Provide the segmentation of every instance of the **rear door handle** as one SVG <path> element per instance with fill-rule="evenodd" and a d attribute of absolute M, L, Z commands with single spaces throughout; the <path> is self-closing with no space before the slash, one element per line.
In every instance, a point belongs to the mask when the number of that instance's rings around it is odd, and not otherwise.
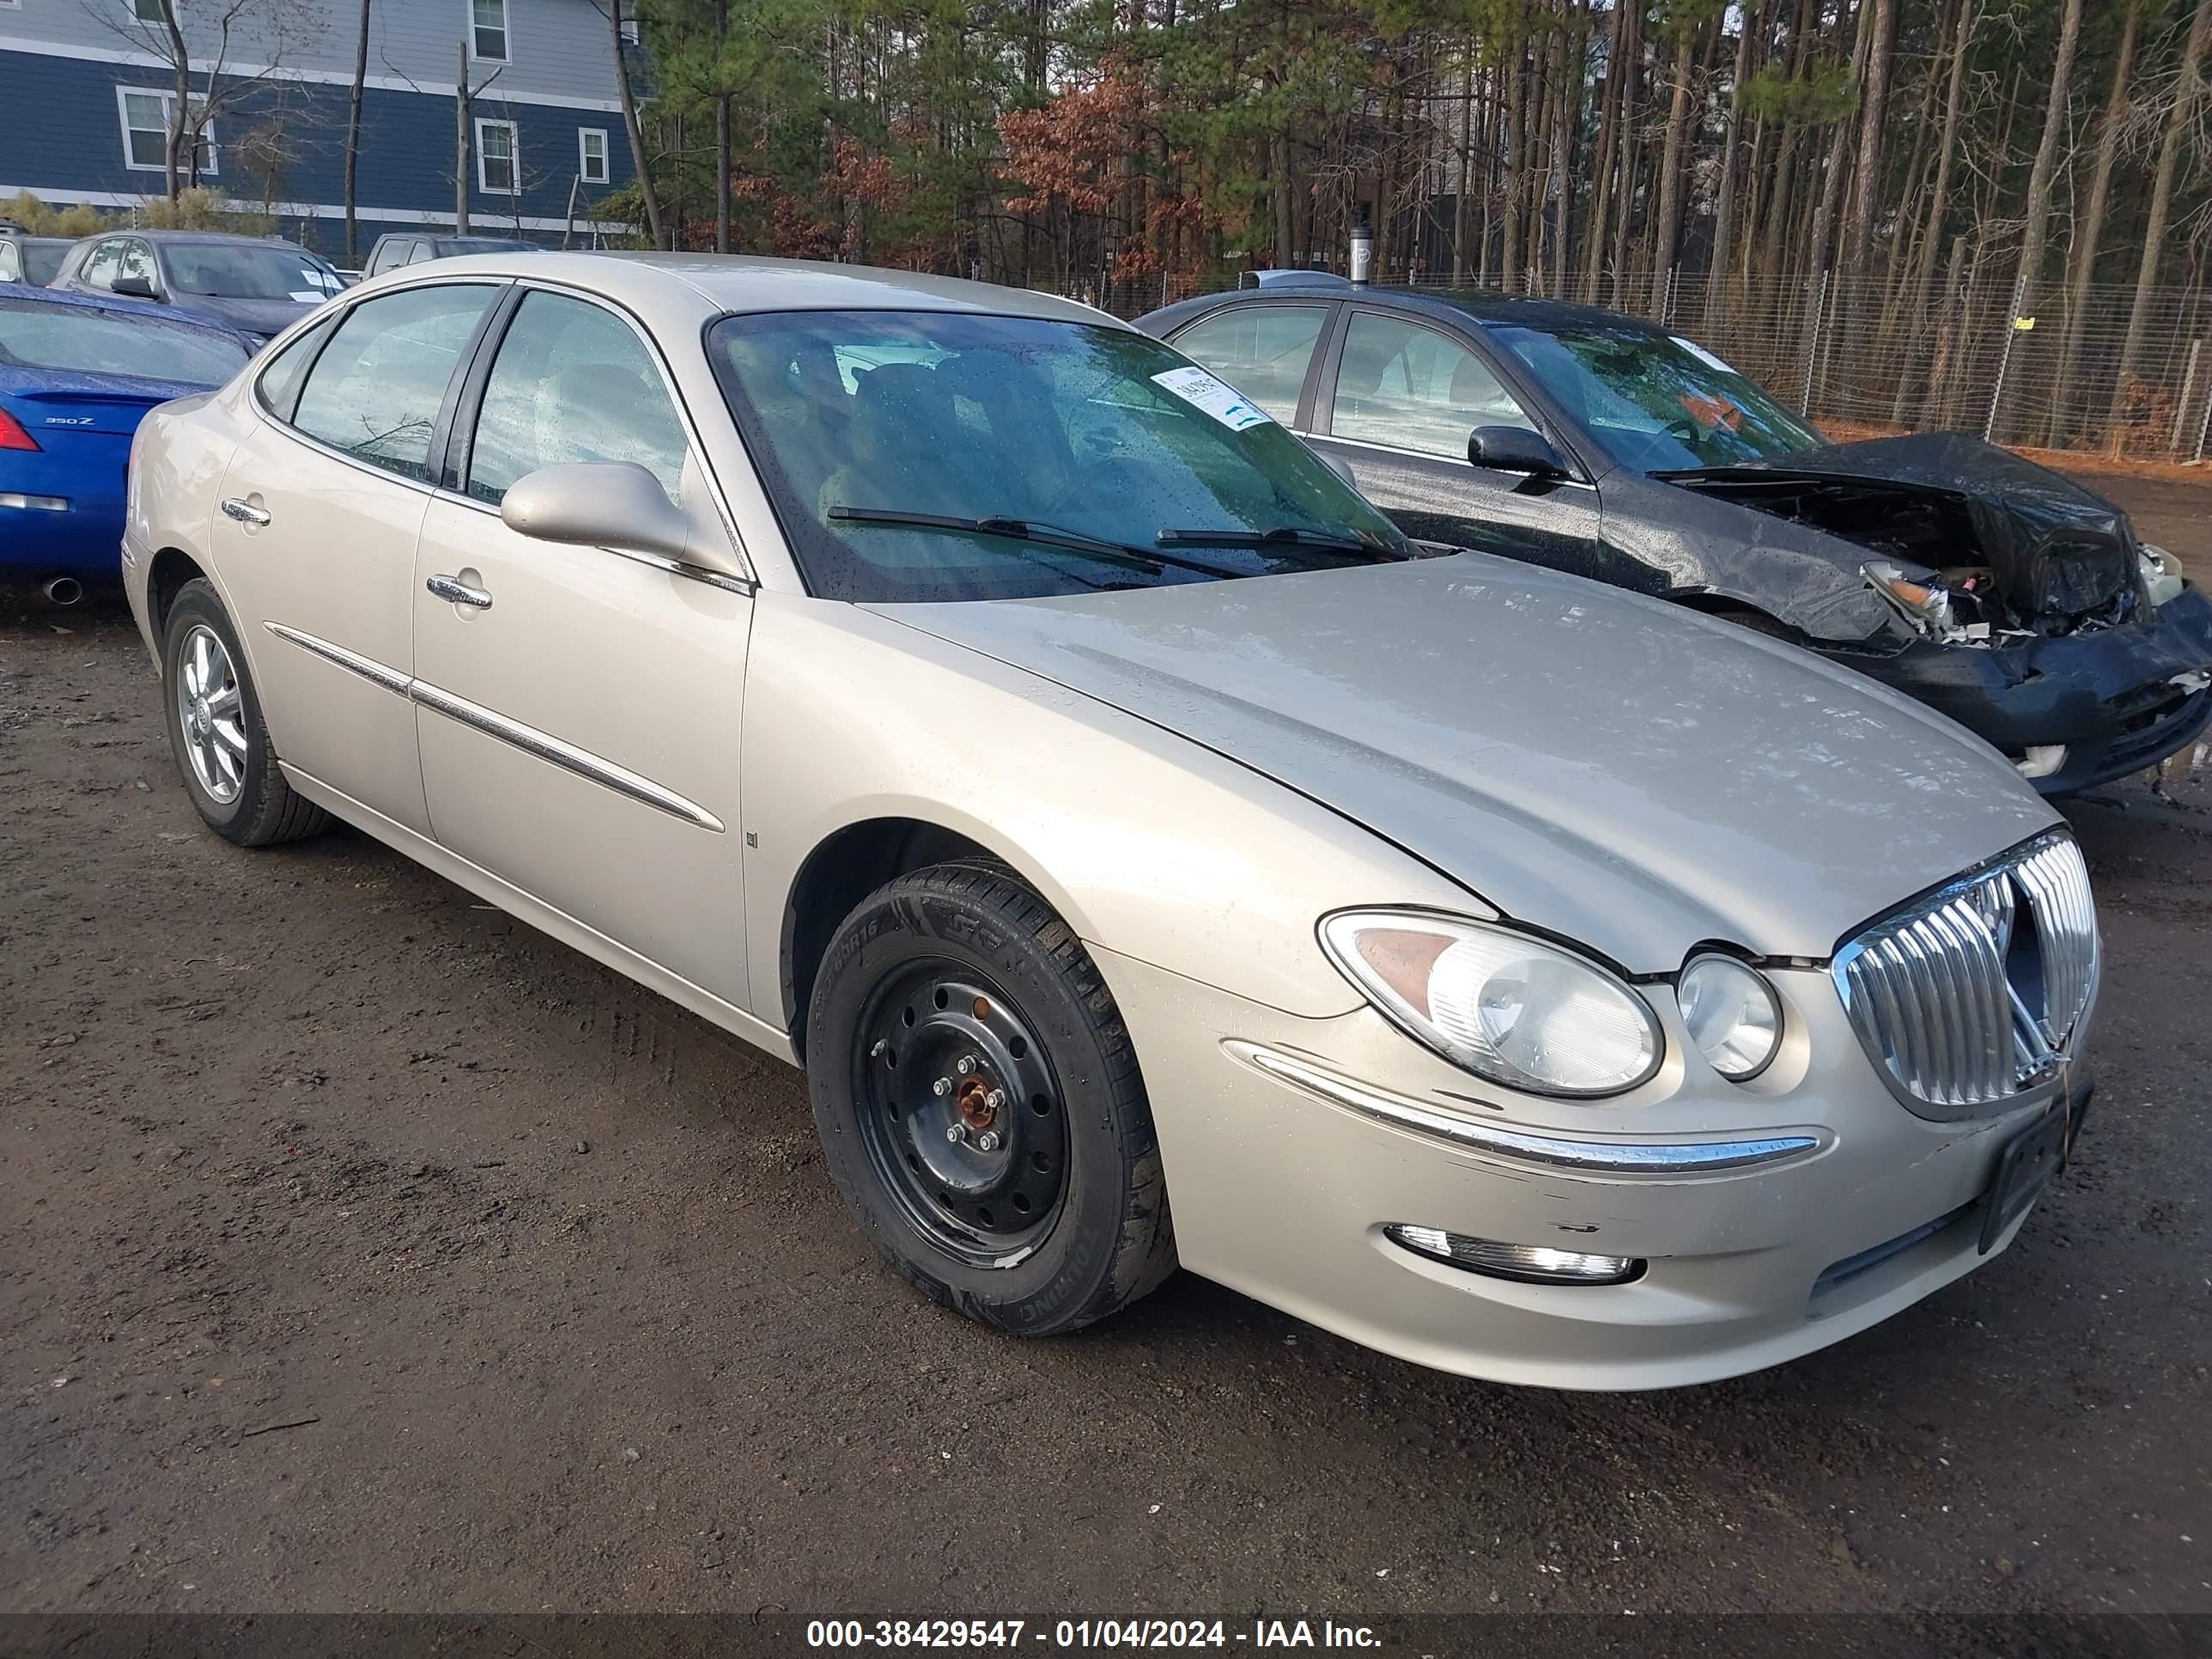
<path fill-rule="evenodd" d="M 270 523 L 270 515 L 264 510 L 240 498 L 225 498 L 221 502 L 221 508 L 226 515 L 240 523 L 255 526 L 264 526 Z"/>
<path fill-rule="evenodd" d="M 432 594 L 456 604 L 480 610 L 489 608 L 493 602 L 492 596 L 486 591 L 469 585 L 451 575 L 434 574 L 426 580 L 426 588 Z"/>

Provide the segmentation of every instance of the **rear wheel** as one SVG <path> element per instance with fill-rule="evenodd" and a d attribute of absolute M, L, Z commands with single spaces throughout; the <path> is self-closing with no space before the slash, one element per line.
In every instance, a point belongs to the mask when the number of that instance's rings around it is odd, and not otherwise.
<path fill-rule="evenodd" d="M 1108 990 L 1073 933 L 1033 891 L 998 866 L 945 865 L 900 878 L 870 896 L 838 929 L 817 976 L 806 1030 L 812 1105 L 832 1174 L 867 1232 L 894 1266 L 932 1298 L 1004 1330 L 1033 1335 L 1073 1330 L 1128 1304 L 1162 1281 L 1176 1265 L 1159 1156 L 1133 1047 Z"/>
<path fill-rule="evenodd" d="M 163 662 L 165 723 L 173 754 L 195 807 L 211 830 L 240 846 L 258 847 L 305 836 L 323 829 L 330 820 L 323 810 L 296 794 L 281 773 L 235 632 L 211 584 L 197 578 L 180 587 L 166 618 Z"/>

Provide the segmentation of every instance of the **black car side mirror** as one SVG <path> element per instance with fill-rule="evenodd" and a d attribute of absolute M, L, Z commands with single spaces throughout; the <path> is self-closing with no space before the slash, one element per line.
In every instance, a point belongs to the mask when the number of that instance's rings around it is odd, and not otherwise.
<path fill-rule="evenodd" d="M 153 283 L 146 277 L 133 274 L 118 276 L 112 282 L 112 291 L 118 295 L 153 301 L 159 297 Z"/>
<path fill-rule="evenodd" d="M 1474 466 L 1542 477 L 1566 477 L 1568 469 L 1561 455 L 1544 436 L 1527 428 L 1496 425 L 1476 428 L 1468 441 L 1468 459 Z"/>

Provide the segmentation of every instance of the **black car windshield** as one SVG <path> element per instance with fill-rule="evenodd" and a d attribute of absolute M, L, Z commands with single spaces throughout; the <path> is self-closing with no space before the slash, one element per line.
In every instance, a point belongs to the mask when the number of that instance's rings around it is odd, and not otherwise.
<path fill-rule="evenodd" d="M 860 601 L 921 601 L 1045 596 L 1329 568 L 1411 552 L 1401 534 L 1285 429 L 1166 345 L 1127 329 L 1067 321 L 944 312 L 808 312 L 728 316 L 708 331 L 709 356 L 813 593 Z"/>
<path fill-rule="evenodd" d="M 170 283 L 179 292 L 209 297 L 313 302 L 339 289 L 336 276 L 313 257 L 292 248 L 205 243 L 172 244 L 164 252 Z"/>
<path fill-rule="evenodd" d="M 40 286 L 50 285 L 58 273 L 70 244 L 65 240 L 26 241 L 20 246 L 26 282 Z"/>
<path fill-rule="evenodd" d="M 1637 324 L 1595 322 L 1540 330 L 1522 325 L 1489 325 L 1487 331 L 1515 355 L 1586 432 L 1618 463 L 1648 474 L 1768 459 L 1822 446 L 1826 440 L 1755 384 L 1698 345 Z"/>
<path fill-rule="evenodd" d="M 244 345 L 225 334 L 138 314 L 125 314 L 70 304 L 31 301 L 0 301 L 0 363 L 9 367 L 105 374 L 208 386 L 226 382 L 248 359 Z"/>

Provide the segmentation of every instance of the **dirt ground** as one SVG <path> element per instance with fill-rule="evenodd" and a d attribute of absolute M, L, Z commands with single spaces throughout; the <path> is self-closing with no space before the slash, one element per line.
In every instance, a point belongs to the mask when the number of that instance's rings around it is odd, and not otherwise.
<path fill-rule="evenodd" d="M 120 612 L 28 613 L 0 633 L 0 1611 L 713 1609 L 908 1614 L 1799 1610 L 2212 1612 L 2212 1139 L 2203 1132 L 2212 1047 L 2212 784 L 2158 802 L 2134 786 L 2072 811 L 2098 881 L 2110 963 L 2094 1049 L 2103 1085 L 2079 1161 L 2005 1257 L 1873 1332 L 1777 1371 L 1721 1386 L 1632 1398 L 1548 1395 L 1454 1380 L 1367 1352 L 1187 1274 L 1109 1327 L 1057 1342 L 1014 1344 L 925 1305 L 874 1259 L 839 1206 L 816 1154 L 800 1078 L 349 830 L 276 853 L 242 854 L 202 831 L 171 771 L 149 664 Z M 2212 568 L 2212 489 L 2134 478 L 2118 483 L 2148 535 Z"/>

